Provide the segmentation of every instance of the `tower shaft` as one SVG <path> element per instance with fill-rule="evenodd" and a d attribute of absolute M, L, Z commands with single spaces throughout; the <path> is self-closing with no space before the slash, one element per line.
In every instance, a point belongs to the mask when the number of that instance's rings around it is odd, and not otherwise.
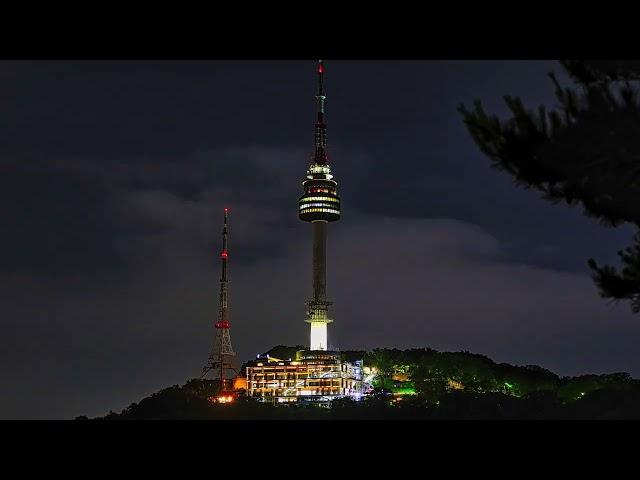
<path fill-rule="evenodd" d="M 312 222 L 313 241 L 313 283 L 313 293 L 312 300 L 309 304 L 308 321 L 310 324 L 310 350 L 328 350 L 327 325 L 331 320 L 328 315 L 328 307 L 331 303 L 327 301 L 326 294 L 326 251 L 327 229 L 328 222 L 323 220 L 317 220 Z"/>
<path fill-rule="evenodd" d="M 326 301 L 326 256 L 327 222 L 322 220 L 312 222 L 313 240 L 313 300 L 316 302 L 322 302 Z"/>

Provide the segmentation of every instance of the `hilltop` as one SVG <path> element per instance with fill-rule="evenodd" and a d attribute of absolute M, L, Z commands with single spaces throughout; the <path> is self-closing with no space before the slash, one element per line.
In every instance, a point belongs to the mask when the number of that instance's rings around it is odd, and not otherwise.
<path fill-rule="evenodd" d="M 429 348 L 404 350 L 392 349 L 375 349 L 371 351 L 342 351 L 345 360 L 364 359 L 364 365 L 375 369 L 374 392 L 361 402 L 354 402 L 349 399 L 335 400 L 329 409 L 312 406 L 271 406 L 243 396 L 231 405 L 212 404 L 208 399 L 215 391 L 215 382 L 207 380 L 191 379 L 181 386 L 175 385 L 134 403 L 119 413 L 111 412 L 101 419 L 382 419 L 390 418 L 451 419 L 640 419 L 640 382 L 623 372 L 600 375 L 584 375 L 573 377 L 561 377 L 550 371 L 535 365 L 519 366 L 495 362 L 485 356 L 468 352 L 440 352 Z M 266 352 L 278 358 L 290 358 L 298 348 L 279 345 Z"/>

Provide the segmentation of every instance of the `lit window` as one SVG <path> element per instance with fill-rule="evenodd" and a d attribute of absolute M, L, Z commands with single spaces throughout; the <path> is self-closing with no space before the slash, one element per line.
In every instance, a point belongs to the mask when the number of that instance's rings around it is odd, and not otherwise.
<path fill-rule="evenodd" d="M 303 202 L 318 201 L 339 202 L 339 199 L 331 197 L 317 197 L 313 196 L 315 197 L 307 197 L 302 199 L 301 201 Z"/>

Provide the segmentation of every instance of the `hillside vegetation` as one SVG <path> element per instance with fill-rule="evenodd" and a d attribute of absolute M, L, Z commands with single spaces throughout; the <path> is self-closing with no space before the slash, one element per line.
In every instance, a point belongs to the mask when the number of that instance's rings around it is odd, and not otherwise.
<path fill-rule="evenodd" d="M 428 348 L 407 350 L 389 349 L 376 349 L 372 351 L 342 351 L 345 360 L 363 359 L 365 366 L 373 370 L 369 375 L 375 389 L 362 403 L 340 398 L 333 402 L 330 408 L 297 405 L 275 406 L 260 403 L 241 395 L 235 403 L 223 405 L 211 403 L 208 398 L 215 392 L 216 385 L 213 381 L 194 379 L 181 386 L 176 385 L 162 390 L 128 407 L 119 413 L 111 412 L 101 419 L 204 419 L 221 420 L 244 419 L 550 419 L 640 419 L 640 381 L 632 378 L 626 373 L 561 377 L 538 366 L 515 366 L 504 363 L 497 364 L 486 356 L 464 352 L 439 352 Z M 289 347 L 280 345 L 265 353 L 278 358 L 293 358 L 298 347 Z"/>

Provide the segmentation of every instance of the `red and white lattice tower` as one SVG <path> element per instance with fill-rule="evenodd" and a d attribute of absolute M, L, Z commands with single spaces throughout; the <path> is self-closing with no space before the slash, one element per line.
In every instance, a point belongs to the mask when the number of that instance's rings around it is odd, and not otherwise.
<path fill-rule="evenodd" d="M 207 363 L 203 369 L 202 378 L 209 372 L 213 372 L 213 378 L 219 380 L 219 392 L 229 392 L 233 390 L 232 379 L 237 373 L 233 365 L 233 359 L 235 355 L 232 347 L 230 333 L 230 324 L 228 316 L 228 262 L 229 258 L 228 243 L 229 228 L 228 225 L 228 208 L 224 208 L 224 218 L 222 250 L 220 255 L 221 261 L 221 268 L 220 289 L 218 318 L 215 324 L 216 335 L 213 347 L 209 356 Z"/>

